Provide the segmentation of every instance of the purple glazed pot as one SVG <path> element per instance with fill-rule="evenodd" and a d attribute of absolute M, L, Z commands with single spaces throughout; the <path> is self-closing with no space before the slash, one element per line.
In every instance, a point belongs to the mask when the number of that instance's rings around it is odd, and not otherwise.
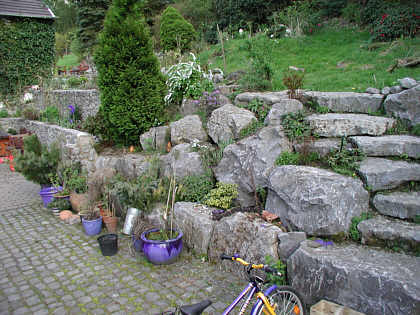
<path fill-rule="evenodd" d="M 54 198 L 53 195 L 62 190 L 62 188 L 61 186 L 57 187 L 52 186 L 42 186 L 39 194 L 40 194 L 41 197 L 45 208 L 53 199 Z"/>
<path fill-rule="evenodd" d="M 147 235 L 152 232 L 156 232 L 160 230 L 156 228 L 155 229 L 151 229 L 141 234 L 141 239 L 143 243 L 143 252 L 148 260 L 154 264 L 160 265 L 163 264 L 169 264 L 175 261 L 182 251 L 183 245 L 182 238 L 183 234 L 180 230 L 178 235 L 175 239 L 167 240 L 168 241 L 148 240 Z"/>
<path fill-rule="evenodd" d="M 100 233 L 102 228 L 102 217 L 97 218 L 99 219 L 91 220 L 84 220 L 86 219 L 82 218 L 82 224 L 85 230 L 85 233 L 88 235 L 96 235 Z"/>

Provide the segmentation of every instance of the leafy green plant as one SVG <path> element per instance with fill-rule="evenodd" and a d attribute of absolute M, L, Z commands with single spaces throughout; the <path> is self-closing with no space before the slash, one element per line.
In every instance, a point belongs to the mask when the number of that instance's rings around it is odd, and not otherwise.
<path fill-rule="evenodd" d="M 305 105 L 317 113 L 321 114 L 325 114 L 330 112 L 330 110 L 327 106 L 323 106 L 319 105 L 316 101 L 308 101 Z"/>
<path fill-rule="evenodd" d="M 361 162 L 365 157 L 364 153 L 360 150 L 356 148 L 348 149 L 346 147 L 346 141 L 343 136 L 341 144 L 340 149 L 334 150 L 327 155 L 326 159 L 329 166 L 334 171 L 343 175 L 352 176 L 356 176 L 356 173 L 359 167 L 359 162 Z"/>
<path fill-rule="evenodd" d="M 304 72 L 296 71 L 292 70 L 288 70 L 283 73 L 283 77 L 282 81 L 285 86 L 287 87 L 288 91 L 289 98 L 294 99 L 299 99 L 300 97 L 300 91 L 303 87 L 304 77 L 305 76 Z"/>
<path fill-rule="evenodd" d="M 302 111 L 295 113 L 290 113 L 282 117 L 282 124 L 284 128 L 286 136 L 292 141 L 303 142 L 307 137 L 311 136 L 311 129 L 309 123 L 305 119 L 305 117 Z"/>
<path fill-rule="evenodd" d="M 87 83 L 88 81 L 88 79 L 86 77 L 82 76 L 78 77 L 74 76 L 72 76 L 67 79 L 66 84 L 69 88 L 74 88 L 79 87 Z"/>
<path fill-rule="evenodd" d="M 6 109 L 2 109 L 1 111 L 0 109 L 0 118 L 5 118 L 9 117 L 9 114 L 7 110 Z"/>
<path fill-rule="evenodd" d="M 365 213 L 361 213 L 361 215 L 352 218 L 351 223 L 349 230 L 349 237 L 353 240 L 357 242 L 360 242 L 361 238 L 361 234 L 358 229 L 357 227 L 359 223 L 365 220 L 372 218 L 374 216 L 370 213 L 366 212 Z"/>
<path fill-rule="evenodd" d="M 393 127 L 386 130 L 385 134 L 388 135 L 409 134 L 409 126 L 407 122 L 406 121 L 399 118 L 395 118 L 396 122 L 393 126 Z"/>
<path fill-rule="evenodd" d="M 201 175 L 192 175 L 184 177 L 181 181 L 180 192 L 181 195 L 180 200 L 184 201 L 195 202 L 203 202 L 207 194 L 214 188 L 214 184 L 213 179 L 209 173 Z"/>
<path fill-rule="evenodd" d="M 164 96 L 166 92 L 166 87 L 157 57 L 154 55 L 152 42 L 147 28 L 141 15 L 141 3 L 135 0 L 114 0 L 105 18 L 103 31 L 100 33 L 98 46 L 95 50 L 95 64 L 98 70 L 98 85 L 100 89 L 101 105 L 99 110 L 104 119 L 104 126 L 109 132 L 102 136 L 109 136 L 114 142 L 126 145 L 138 143 L 139 136 L 146 131 L 162 122 L 164 109 Z"/>
<path fill-rule="evenodd" d="M 256 98 L 247 103 L 241 106 L 241 107 L 249 110 L 255 114 L 259 122 L 264 122 L 265 119 L 269 112 L 270 108 L 265 102 L 257 98 Z"/>
<path fill-rule="evenodd" d="M 8 134 L 12 135 L 16 135 L 17 133 L 17 131 L 15 129 L 11 128 L 10 127 L 7 131 Z"/>
<path fill-rule="evenodd" d="M 297 165 L 299 164 L 300 156 L 299 152 L 292 152 L 284 151 L 286 152 L 282 152 L 275 162 L 275 165 Z"/>
<path fill-rule="evenodd" d="M 253 120 L 249 125 L 240 130 L 239 137 L 241 139 L 245 138 L 256 133 L 259 130 L 264 127 L 264 123 L 257 120 Z"/>
<path fill-rule="evenodd" d="M 161 46 L 165 52 L 166 51 L 178 49 L 182 52 L 184 52 L 190 49 L 192 41 L 194 41 L 197 36 L 197 34 L 192 25 L 182 17 L 182 16 L 173 6 L 168 6 L 162 14 L 161 22 L 160 27 L 160 34 Z"/>
<path fill-rule="evenodd" d="M 362 20 L 361 15 L 362 8 L 361 7 L 359 3 L 353 2 L 348 2 L 346 6 L 342 9 L 342 17 L 348 21 L 349 22 L 356 23 L 354 24 L 360 25 Z"/>
<path fill-rule="evenodd" d="M 420 136 L 420 124 L 417 124 L 413 126 L 411 130 L 411 134 L 418 136 Z"/>
<path fill-rule="evenodd" d="M 39 120 L 40 116 L 40 112 L 36 109 L 33 107 L 25 107 L 25 108 L 22 113 L 23 117 L 28 120 Z"/>
<path fill-rule="evenodd" d="M 51 185 L 51 179 L 49 175 L 56 172 L 57 167 L 60 160 L 60 152 L 56 144 L 54 144 L 49 148 L 41 143 L 36 135 L 32 135 L 24 138 L 24 144 L 25 150 L 23 154 L 18 154 L 15 160 L 16 162 L 15 170 L 23 174 L 25 178 L 41 185 Z"/>
<path fill-rule="evenodd" d="M 55 209 L 64 210 L 71 210 L 72 208 L 69 200 L 64 198 L 61 198 L 57 199 L 53 199 L 47 206 L 47 208 L 52 209 L 57 208 Z"/>
<path fill-rule="evenodd" d="M 287 276 L 286 268 L 287 268 L 286 264 L 285 264 L 280 260 L 275 261 L 274 258 L 270 257 L 271 256 L 266 256 L 265 259 L 266 264 L 277 271 L 281 275 L 269 273 L 266 274 L 267 277 L 266 280 L 268 283 L 278 285 L 278 286 L 287 285 L 286 274 Z"/>
<path fill-rule="evenodd" d="M 40 117 L 42 121 L 45 121 L 51 123 L 58 123 L 58 122 L 60 119 L 60 114 L 58 108 L 54 106 L 48 106 L 40 113 Z"/>
<path fill-rule="evenodd" d="M 216 207 L 227 210 L 227 209 L 231 208 L 232 203 L 234 199 L 238 196 L 238 192 L 237 185 L 233 184 L 218 182 L 216 184 L 216 188 L 212 189 L 205 197 L 204 204 L 209 206 Z"/>

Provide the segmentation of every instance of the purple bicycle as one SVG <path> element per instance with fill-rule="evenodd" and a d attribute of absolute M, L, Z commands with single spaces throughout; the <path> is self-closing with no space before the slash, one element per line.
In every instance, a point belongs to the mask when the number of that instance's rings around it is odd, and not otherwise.
<path fill-rule="evenodd" d="M 239 311 L 238 315 L 243 315 L 251 301 L 251 299 L 255 296 L 257 300 L 251 310 L 250 315 L 258 315 L 262 314 L 271 315 L 305 315 L 304 304 L 298 292 L 289 286 L 281 286 L 273 285 L 264 291 L 261 288 L 265 281 L 261 278 L 251 274 L 251 270 L 262 270 L 267 273 L 279 274 L 276 270 L 268 266 L 261 264 L 256 265 L 246 262 L 237 255 L 231 256 L 223 254 L 219 257 L 223 260 L 230 260 L 238 262 L 246 267 L 249 283 L 238 297 L 233 301 L 231 305 L 226 308 L 222 315 L 227 315 L 231 313 L 234 308 L 244 299 L 245 299 Z M 187 315 L 201 315 L 205 309 L 213 303 L 209 299 L 196 304 L 180 306 L 175 312 L 166 312 L 161 315 L 174 315 L 178 314 Z"/>

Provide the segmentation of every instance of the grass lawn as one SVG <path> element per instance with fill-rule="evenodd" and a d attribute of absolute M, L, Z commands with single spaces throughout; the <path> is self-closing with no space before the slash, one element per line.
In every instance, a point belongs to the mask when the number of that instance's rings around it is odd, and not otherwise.
<path fill-rule="evenodd" d="M 396 85 L 396 80 L 407 76 L 420 80 L 420 67 L 414 68 L 397 68 L 391 74 L 385 70 L 394 63 L 396 58 L 420 57 L 420 38 L 408 39 L 401 39 L 397 42 L 386 44 L 375 50 L 370 50 L 361 47 L 366 45 L 369 38 L 369 33 L 355 29 L 343 29 L 323 28 L 313 35 L 300 38 L 262 39 L 264 43 L 264 52 L 274 71 L 273 80 L 273 90 L 284 90 L 285 88 L 282 82 L 283 71 L 292 66 L 305 69 L 304 89 L 323 91 L 347 91 L 364 92 L 367 87 L 375 87 L 380 89 L 386 86 Z M 247 39 L 233 39 L 225 42 L 226 60 L 226 73 L 238 70 L 245 70 L 250 68 L 250 60 L 246 48 Z M 215 45 L 200 54 L 199 59 L 202 64 L 211 63 L 211 68 L 219 67 L 223 70 L 223 60 L 220 45 Z M 346 65 L 341 68 L 337 67 L 339 63 Z"/>
<path fill-rule="evenodd" d="M 67 54 L 69 55 L 65 55 L 58 60 L 56 65 L 60 67 L 65 67 L 63 66 L 69 67 L 73 67 L 78 66 L 80 62 L 78 57 L 76 55 L 72 54 Z"/>

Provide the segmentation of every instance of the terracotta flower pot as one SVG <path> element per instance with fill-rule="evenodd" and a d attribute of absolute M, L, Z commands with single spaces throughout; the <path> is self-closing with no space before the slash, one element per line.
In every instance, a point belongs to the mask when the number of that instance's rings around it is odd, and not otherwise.
<path fill-rule="evenodd" d="M 70 195 L 70 202 L 73 210 L 78 213 L 79 212 L 87 208 L 89 204 L 88 194 L 87 193 L 81 194 L 72 192 Z"/>
<path fill-rule="evenodd" d="M 119 218 L 117 217 L 104 216 L 103 219 L 104 222 L 109 233 L 116 233 L 117 231 L 118 224 Z"/>

